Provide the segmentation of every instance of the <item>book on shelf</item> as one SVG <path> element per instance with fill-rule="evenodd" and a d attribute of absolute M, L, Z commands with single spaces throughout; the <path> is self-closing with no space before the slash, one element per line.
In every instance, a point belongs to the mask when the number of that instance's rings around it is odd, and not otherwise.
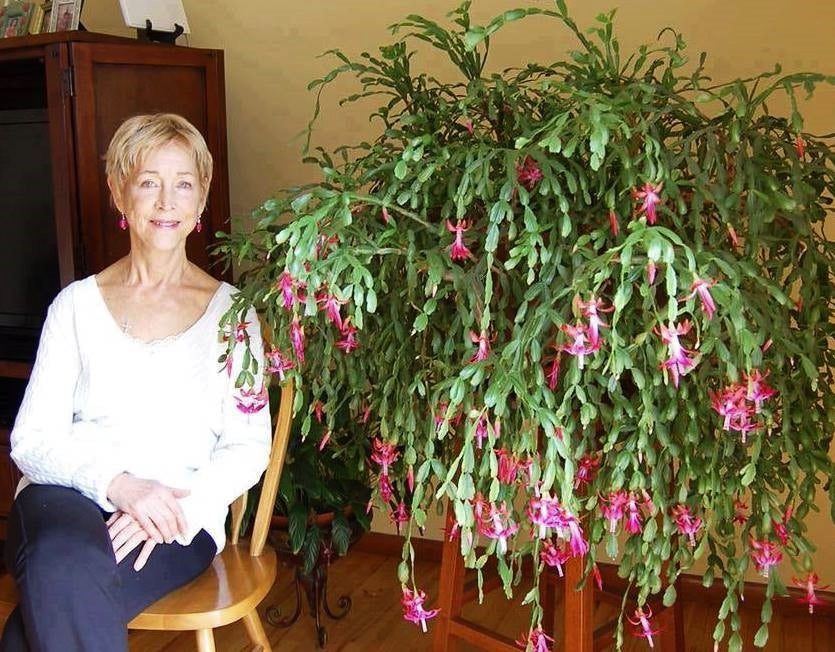
<path fill-rule="evenodd" d="M 33 3 L 33 7 L 28 29 L 28 33 L 31 35 L 40 34 L 43 30 L 45 13 L 42 5 Z"/>

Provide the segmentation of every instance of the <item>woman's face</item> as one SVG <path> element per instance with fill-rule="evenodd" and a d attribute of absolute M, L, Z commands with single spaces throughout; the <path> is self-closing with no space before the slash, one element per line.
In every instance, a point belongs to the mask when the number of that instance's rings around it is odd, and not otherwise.
<path fill-rule="evenodd" d="M 205 194 L 201 184 L 193 154 L 190 149 L 178 142 L 172 142 L 150 152 L 128 179 L 121 190 L 111 187 L 117 208 L 126 216 L 131 233 L 131 246 L 166 251 L 185 246 L 186 237 L 194 229 L 198 215 L 203 211 Z"/>

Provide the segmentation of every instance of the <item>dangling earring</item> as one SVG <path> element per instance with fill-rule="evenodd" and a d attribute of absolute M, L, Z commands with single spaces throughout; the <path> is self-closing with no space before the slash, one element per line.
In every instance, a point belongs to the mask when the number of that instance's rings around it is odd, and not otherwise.
<path fill-rule="evenodd" d="M 198 215 L 195 229 L 199 234 L 202 230 L 202 228 L 201 215 Z"/>
<path fill-rule="evenodd" d="M 128 224 L 124 213 L 122 213 L 118 223 L 119 227 L 121 230 L 125 230 L 128 228 Z"/>

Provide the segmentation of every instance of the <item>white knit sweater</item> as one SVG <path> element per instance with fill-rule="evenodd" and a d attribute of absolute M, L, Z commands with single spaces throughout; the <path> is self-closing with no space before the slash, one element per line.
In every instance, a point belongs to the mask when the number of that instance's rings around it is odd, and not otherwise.
<path fill-rule="evenodd" d="M 12 457 L 25 476 L 18 490 L 30 482 L 73 487 L 109 512 L 115 509 L 105 496 L 110 481 L 121 472 L 156 480 L 168 486 L 190 490 L 190 495 L 180 500 L 190 530 L 177 541 L 187 545 L 200 529 L 206 529 L 221 550 L 225 543 L 224 524 L 228 505 L 257 481 L 269 457 L 270 423 L 268 406 L 250 415 L 238 410 L 236 398 L 241 394 L 234 386 L 244 349 L 240 346 L 230 374 L 217 361 L 225 347 L 218 335 L 219 317 L 229 308 L 234 287 L 223 283 L 198 321 L 180 334 L 146 344 L 122 332 L 106 306 L 94 276 L 66 286 L 50 306 L 30 380 L 11 435 Z M 257 318 L 252 312 L 246 319 L 253 353 L 262 350 Z"/>

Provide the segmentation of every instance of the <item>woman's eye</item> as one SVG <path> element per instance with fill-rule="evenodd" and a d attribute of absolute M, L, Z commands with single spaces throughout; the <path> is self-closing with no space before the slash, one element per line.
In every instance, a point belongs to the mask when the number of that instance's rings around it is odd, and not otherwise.
<path fill-rule="evenodd" d="M 182 181 L 179 183 L 179 187 L 183 189 L 191 189 L 192 187 L 192 183 L 187 181 Z"/>
<path fill-rule="evenodd" d="M 148 179 L 140 181 L 140 187 L 147 188 L 153 187 L 155 186 L 155 182 L 153 180 Z"/>

